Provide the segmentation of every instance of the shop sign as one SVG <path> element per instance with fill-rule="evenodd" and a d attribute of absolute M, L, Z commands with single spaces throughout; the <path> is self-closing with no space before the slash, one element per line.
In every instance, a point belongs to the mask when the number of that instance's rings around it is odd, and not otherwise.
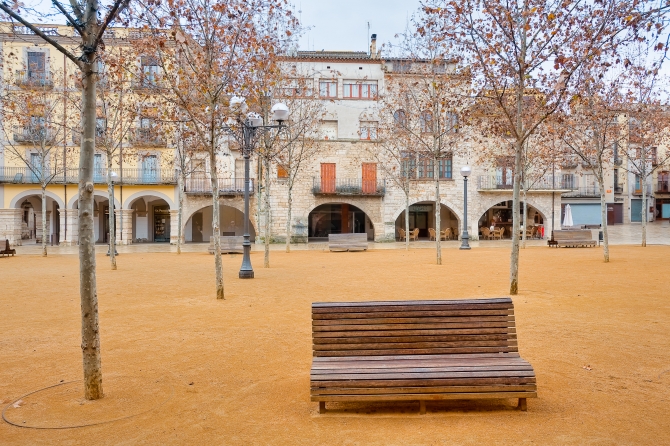
<path fill-rule="evenodd" d="M 430 205 L 413 205 L 411 206 L 410 207 L 410 212 L 431 212 L 432 210 L 432 206 Z"/>

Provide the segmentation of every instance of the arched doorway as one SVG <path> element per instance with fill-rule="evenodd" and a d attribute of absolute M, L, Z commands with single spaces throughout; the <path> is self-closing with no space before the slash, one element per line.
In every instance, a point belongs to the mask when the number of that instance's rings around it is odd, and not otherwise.
<path fill-rule="evenodd" d="M 192 214 L 186 222 L 184 229 L 184 240 L 187 242 L 209 242 L 210 238 L 213 234 L 212 221 L 212 215 L 213 207 L 211 205 L 200 209 Z M 220 235 L 225 236 L 240 236 L 244 235 L 244 213 L 233 207 L 225 205 L 220 205 L 219 209 Z M 249 226 L 250 240 L 254 242 L 256 234 L 254 227 L 250 220 Z"/>
<path fill-rule="evenodd" d="M 484 240 L 494 238 L 493 236 L 487 237 L 485 228 L 489 231 L 493 228 L 502 232 L 501 238 L 511 238 L 513 221 L 513 200 L 507 200 L 498 203 L 486 210 L 479 220 L 478 224 L 480 240 Z M 534 206 L 527 204 L 527 210 L 528 214 L 527 219 L 528 228 L 535 238 L 544 238 L 544 232 L 545 216 Z M 521 225 L 523 225 L 524 202 L 520 202 L 520 211 Z"/>
<path fill-rule="evenodd" d="M 419 229 L 419 239 L 423 239 L 427 240 L 431 237 L 429 229 L 436 229 L 435 218 L 435 202 L 431 201 L 424 201 L 410 205 L 409 214 L 409 230 Z M 453 211 L 445 205 L 441 203 L 440 216 L 440 232 L 448 228 L 452 229 L 453 238 L 457 238 L 459 231 L 459 219 Z M 400 230 L 405 230 L 405 211 L 404 209 L 396 219 L 395 224 L 395 231 L 396 239 L 400 239 Z"/>
<path fill-rule="evenodd" d="M 50 191 L 46 190 L 46 228 L 42 228 L 42 190 L 35 189 L 22 192 L 13 198 L 10 203 L 10 208 L 21 209 L 21 219 L 20 238 L 23 240 L 33 240 L 41 242 L 43 236 L 47 237 L 47 243 L 59 244 L 59 240 L 61 227 L 60 214 L 63 204 L 62 200 Z"/>
<path fill-rule="evenodd" d="M 171 234 L 171 220 L 170 205 L 164 198 L 152 195 L 143 195 L 134 199 L 130 203 L 130 209 L 132 209 L 132 235 L 133 243 L 169 243 Z"/>
<path fill-rule="evenodd" d="M 100 243 L 105 244 L 109 243 L 109 199 L 105 196 L 96 194 L 94 195 L 93 212 L 94 210 L 93 217 L 94 239 L 95 243 Z M 72 205 L 73 210 L 78 210 L 78 199 L 75 199 Z M 117 231 L 116 224 L 116 218 L 114 221 L 115 231 Z M 118 210 L 117 205 L 114 210 Z M 73 215 L 77 215 L 76 211 Z M 117 234 L 117 240 L 118 238 L 118 232 Z"/>
<path fill-rule="evenodd" d="M 345 203 L 328 203 L 317 206 L 309 213 L 308 222 L 308 238 L 315 241 L 327 239 L 329 234 L 352 233 L 367 233 L 368 240 L 374 240 L 374 227 L 370 219 L 365 212 L 355 206 Z"/>

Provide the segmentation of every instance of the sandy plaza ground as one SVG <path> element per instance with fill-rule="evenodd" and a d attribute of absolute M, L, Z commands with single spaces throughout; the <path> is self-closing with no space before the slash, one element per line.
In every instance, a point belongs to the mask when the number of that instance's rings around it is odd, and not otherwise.
<path fill-rule="evenodd" d="M 308 396 L 311 358 L 311 303 L 315 301 L 346 301 L 493 297 L 508 295 L 509 248 L 484 246 L 467 252 L 445 248 L 443 265 L 436 266 L 432 249 L 376 250 L 359 253 L 332 253 L 318 250 L 271 254 L 272 268 L 262 269 L 262 252 L 252 253 L 257 278 L 244 281 L 237 278 L 241 255 L 224 256 L 226 300 L 214 300 L 213 257 L 206 253 L 137 253 L 118 256 L 119 269 L 111 272 L 104 254 L 98 255 L 98 288 L 105 399 L 95 402 L 84 402 L 81 386 L 80 324 L 77 256 L 72 254 L 43 257 L 26 254 L 0 260 L 0 400 L 6 418 L 26 428 L 0 422 L 0 444 L 125 444 L 322 445 L 572 444 L 609 445 L 670 444 L 670 246 L 613 246 L 611 264 L 602 263 L 602 249 L 556 249 L 534 246 L 521 251 L 520 293 L 514 299 L 520 354 L 532 364 L 537 376 L 538 398 L 528 400 L 528 412 L 515 411 L 516 400 L 428 402 L 428 414 L 419 416 L 417 403 L 332 404 L 323 416 Z M 37 429 L 92 424 L 87 427 L 64 429 Z M 53 385 L 50 389 L 24 396 L 30 392 Z"/>

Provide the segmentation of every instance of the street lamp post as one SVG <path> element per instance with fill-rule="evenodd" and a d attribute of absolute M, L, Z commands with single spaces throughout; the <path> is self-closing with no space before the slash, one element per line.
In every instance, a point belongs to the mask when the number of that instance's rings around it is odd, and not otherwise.
<path fill-rule="evenodd" d="M 112 189 L 112 199 L 109 207 L 109 211 L 112 215 L 112 219 L 115 224 L 115 212 L 114 205 L 115 201 L 114 194 L 115 190 L 114 189 L 114 183 L 118 180 L 119 176 L 115 171 L 110 172 L 110 177 Z M 112 238 L 110 235 L 109 242 L 108 251 L 106 255 L 110 256 L 112 245 Z M 114 245 L 114 256 L 119 255 Z M 114 227 L 110 227 L 110 231 L 114 231 Z"/>
<path fill-rule="evenodd" d="M 243 279 L 254 278 L 254 273 L 250 258 L 251 244 L 249 230 L 249 211 L 250 179 L 250 158 L 254 148 L 254 138 L 258 129 L 262 130 L 277 129 L 279 133 L 284 126 L 283 122 L 287 120 L 289 115 L 289 109 L 284 103 L 278 103 L 273 106 L 271 110 L 273 120 L 278 122 L 278 125 L 263 125 L 263 118 L 256 113 L 249 113 L 244 121 L 241 121 L 242 133 L 243 157 L 245 164 L 244 191 L 244 225 L 243 258 L 241 267 L 239 273 L 239 278 Z M 239 114 L 245 112 L 247 108 L 244 98 L 238 97 L 233 97 L 230 102 L 231 110 Z"/>
<path fill-rule="evenodd" d="M 464 221 L 462 234 L 461 239 L 462 239 L 462 243 L 460 247 L 461 250 L 468 250 L 472 248 L 469 245 L 469 239 L 467 217 L 467 187 L 468 177 L 471 173 L 471 169 L 468 165 L 461 167 L 461 173 L 464 178 Z"/>

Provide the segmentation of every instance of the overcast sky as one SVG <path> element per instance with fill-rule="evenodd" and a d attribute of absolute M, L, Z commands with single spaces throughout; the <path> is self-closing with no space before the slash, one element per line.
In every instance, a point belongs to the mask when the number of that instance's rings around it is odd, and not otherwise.
<path fill-rule="evenodd" d="M 370 23 L 370 34 L 376 33 L 378 38 L 378 45 L 391 41 L 394 35 L 405 30 L 408 19 L 419 7 L 420 0 L 294 0 L 295 10 L 303 25 L 311 27 L 311 31 L 306 31 L 300 40 L 300 50 L 348 50 L 367 51 L 369 38 L 367 24 Z"/>

